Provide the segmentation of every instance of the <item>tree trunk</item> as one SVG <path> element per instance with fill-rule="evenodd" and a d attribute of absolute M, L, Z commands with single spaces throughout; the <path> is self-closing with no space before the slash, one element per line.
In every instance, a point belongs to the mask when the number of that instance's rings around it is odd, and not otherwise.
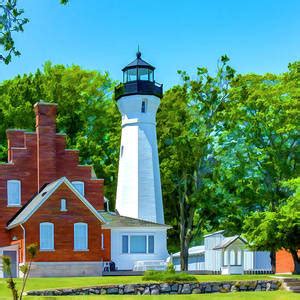
<path fill-rule="evenodd" d="M 186 224 L 185 211 L 184 204 L 184 200 L 181 199 L 180 204 L 180 261 L 181 271 L 183 271 L 187 270 L 188 254 L 188 249 L 186 249 L 186 230 L 187 232 Z"/>
<path fill-rule="evenodd" d="M 293 274 L 300 274 L 300 256 L 298 255 L 298 251 L 296 250 L 290 250 L 290 252 L 293 258 L 294 266 L 294 270 Z"/>
<path fill-rule="evenodd" d="M 271 250 L 270 252 L 270 256 L 271 264 L 272 271 L 275 275 L 276 271 L 276 252 L 275 250 Z"/>

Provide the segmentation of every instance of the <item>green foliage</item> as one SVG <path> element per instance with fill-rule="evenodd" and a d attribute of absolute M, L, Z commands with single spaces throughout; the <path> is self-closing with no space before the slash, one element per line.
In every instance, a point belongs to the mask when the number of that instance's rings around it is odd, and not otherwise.
<path fill-rule="evenodd" d="M 167 266 L 167 271 L 170 273 L 175 273 L 175 267 L 173 263 L 169 262 Z"/>
<path fill-rule="evenodd" d="M 184 273 L 185 272 L 176 273 L 172 271 L 166 270 L 168 271 L 158 271 L 150 270 L 145 272 L 143 277 L 143 281 L 149 281 L 168 282 L 194 282 L 198 280 L 195 276 Z"/>
<path fill-rule="evenodd" d="M 14 300 L 22 300 L 24 290 L 25 290 L 26 283 L 28 279 L 31 268 L 32 260 L 36 257 L 38 249 L 38 248 L 37 244 L 30 244 L 27 248 L 29 263 L 26 263 L 20 267 L 20 269 L 23 274 L 22 284 L 21 289 L 20 296 L 19 294 L 17 286 L 17 280 L 12 277 L 11 265 L 11 261 L 10 257 L 6 256 L 2 256 L 2 260 L 3 270 L 8 276 L 6 280 L 8 285 L 8 288 L 11 290 L 12 294 Z"/>
<path fill-rule="evenodd" d="M 16 56 L 20 56 L 21 54 L 16 48 L 14 39 L 12 34 L 19 32 L 24 32 L 24 27 L 29 21 L 29 19 L 23 16 L 25 10 L 18 8 L 18 4 L 17 0 L 0 0 L 0 47 L 3 48 L 2 53 L 0 53 L 0 61 L 2 61 L 6 64 L 10 63 L 13 55 Z M 68 3 L 68 0 L 60 0 L 60 3 L 64 5 Z"/>
<path fill-rule="evenodd" d="M 13 55 L 18 56 L 20 55 L 20 52 L 16 49 L 14 40 L 12 36 L 12 32 L 23 32 L 25 24 L 29 22 L 29 20 L 23 17 L 23 13 L 24 13 L 23 9 L 19 9 L 17 6 L 17 0 L 0 0 L 0 45 L 3 49 L 3 53 L 0 53 L 0 61 L 2 60 L 5 64 L 9 64 Z"/>
<path fill-rule="evenodd" d="M 300 177 L 293 180 L 285 182 L 283 185 L 290 188 L 294 192 L 286 201 L 282 206 L 278 207 L 276 211 L 255 212 L 245 219 L 243 230 L 245 232 L 245 236 L 250 243 L 250 247 L 255 250 L 264 250 L 275 251 L 284 248 L 292 254 L 295 267 L 295 273 L 300 273 L 300 258 L 297 251 L 300 249 L 300 238 L 299 240 L 300 232 Z"/>
<path fill-rule="evenodd" d="M 166 218 L 169 224 L 173 225 L 173 229 L 170 233 L 174 238 L 180 234 L 182 269 L 187 269 L 187 250 L 194 238 L 200 236 L 206 231 L 218 227 L 219 220 L 224 212 L 225 203 L 223 195 L 222 184 L 216 177 L 219 163 L 214 156 L 215 136 L 218 132 L 219 123 L 218 112 L 223 110 L 224 102 L 227 102 L 229 84 L 234 76 L 234 70 L 227 64 L 228 56 L 222 56 L 219 62 L 216 76 L 211 76 L 206 68 L 197 68 L 197 79 L 191 79 L 186 72 L 180 71 L 183 81 L 182 85 L 174 87 L 165 93 L 157 116 L 159 144 L 159 152 L 161 164 L 162 181 Z"/>
<path fill-rule="evenodd" d="M 95 71 L 86 71 L 75 65 L 68 67 L 61 65 L 53 66 L 50 62 L 46 62 L 42 71 L 38 70 L 33 74 L 18 76 L 11 80 L 4 81 L 0 86 L 0 157 L 5 159 L 7 150 L 5 132 L 7 128 L 24 128 L 30 130 L 35 130 L 35 121 L 33 109 L 33 104 L 41 100 L 48 102 L 58 102 L 57 131 L 67 134 L 67 147 L 72 148 L 80 150 L 80 162 L 84 164 L 93 165 L 98 176 L 105 179 L 106 195 L 109 199 L 115 197 L 115 189 L 118 161 L 120 130 L 120 117 L 112 97 L 113 83 L 107 73 L 102 73 Z"/>

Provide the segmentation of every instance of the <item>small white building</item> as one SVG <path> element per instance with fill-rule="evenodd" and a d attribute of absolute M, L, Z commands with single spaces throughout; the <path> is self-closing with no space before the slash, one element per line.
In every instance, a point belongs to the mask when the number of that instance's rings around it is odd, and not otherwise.
<path fill-rule="evenodd" d="M 209 234 L 204 236 L 204 245 L 193 247 L 189 249 L 189 257 L 188 264 L 189 270 L 208 272 L 219 272 L 222 274 L 242 274 L 246 272 L 271 272 L 271 266 L 269 252 L 265 251 L 251 251 L 247 249 L 247 242 L 241 237 L 237 235 L 230 237 L 223 236 L 224 230 Z M 180 270 L 180 252 L 173 254 L 173 262 L 176 270 Z"/>

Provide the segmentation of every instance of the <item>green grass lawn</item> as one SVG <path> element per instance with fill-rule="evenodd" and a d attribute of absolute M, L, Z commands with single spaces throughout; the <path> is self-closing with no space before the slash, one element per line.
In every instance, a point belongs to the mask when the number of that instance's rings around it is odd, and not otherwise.
<path fill-rule="evenodd" d="M 26 300 L 38 300 L 36 299 L 45 300 L 87 300 L 91 299 L 112 300 L 118 298 L 118 300 L 166 300 L 170 299 L 170 297 L 174 300 L 231 300 L 300 300 L 300 294 L 282 291 L 274 291 L 272 292 L 244 292 L 221 294 L 221 293 L 193 295 L 169 295 L 147 296 L 138 296 L 134 295 L 120 296 L 105 296 L 107 295 L 99 296 L 76 296 L 54 297 L 25 297 Z"/>
<path fill-rule="evenodd" d="M 67 288 L 86 287 L 91 286 L 115 284 L 138 283 L 142 282 L 142 276 L 106 276 L 104 277 L 75 277 L 53 278 L 29 278 L 26 288 L 26 290 L 36 290 L 56 288 Z M 251 280 L 274 279 L 274 275 L 196 275 L 196 277 L 199 282 L 214 281 L 243 280 Z M 7 285 L 4 279 L 0 279 L 0 299 L 9 299 L 6 297 L 10 297 L 10 290 L 8 290 Z M 274 298 L 274 299 L 290 299 L 288 298 L 280 298 L 282 295 L 279 292 L 278 296 L 279 298 Z M 49 299 L 47 300 L 57 299 L 54 297 L 45 297 L 42 299 Z M 74 298 L 75 299 L 83 299 L 83 296 L 78 298 L 74 297 L 68 297 L 68 299 Z M 236 298 L 227 298 L 224 294 L 219 296 L 225 297 L 224 299 L 235 299 Z M 117 297 L 115 296 L 103 296 L 100 298 L 104 300 L 105 297 Z M 28 297 L 25 299 L 30 299 L 32 298 L 37 299 L 37 297 Z M 251 297 L 251 292 L 246 294 Z M 129 300 L 130 296 L 126 296 L 126 299 Z M 293 299 L 300 299 L 300 295 L 298 298 L 290 298 Z M 218 298 L 213 298 L 213 295 L 211 299 L 220 299 Z M 236 299 L 246 299 L 246 298 L 237 298 Z M 233 297 L 233 293 L 229 295 Z M 271 293 L 275 295 L 274 292 L 269 292 Z M 273 299 L 273 298 L 266 298 L 266 299 Z M 58 299 L 64 298 L 63 296 Z M 248 300 L 253 298 L 247 298 Z M 196 297 L 200 297 L 199 295 Z"/>

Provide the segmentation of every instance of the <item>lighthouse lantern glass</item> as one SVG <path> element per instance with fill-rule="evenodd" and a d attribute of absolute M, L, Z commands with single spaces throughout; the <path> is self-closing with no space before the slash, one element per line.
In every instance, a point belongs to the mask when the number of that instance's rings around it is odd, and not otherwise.
<path fill-rule="evenodd" d="M 153 74 L 153 70 L 151 70 L 147 68 L 138 68 L 138 80 L 153 81 L 154 77 Z"/>

